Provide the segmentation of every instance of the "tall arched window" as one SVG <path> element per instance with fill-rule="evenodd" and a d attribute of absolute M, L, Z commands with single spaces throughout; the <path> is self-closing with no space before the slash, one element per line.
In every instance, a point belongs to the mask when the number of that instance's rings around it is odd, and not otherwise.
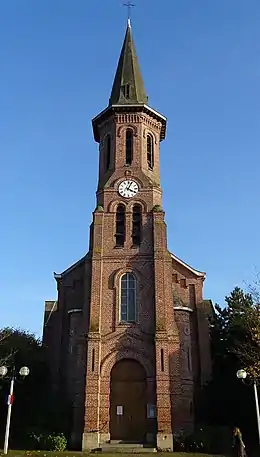
<path fill-rule="evenodd" d="M 147 137 L 147 159 L 148 167 L 151 171 L 153 169 L 154 165 L 154 140 L 151 134 L 148 134 Z"/>
<path fill-rule="evenodd" d="M 109 135 L 108 134 L 106 138 L 105 149 L 105 169 L 106 171 L 109 170 L 110 166 L 111 156 L 111 136 Z"/>
<path fill-rule="evenodd" d="M 135 275 L 131 273 L 126 273 L 121 277 L 120 286 L 120 318 L 121 322 L 127 322 L 131 323 L 136 321 L 136 285 L 137 287 Z"/>
<path fill-rule="evenodd" d="M 131 129 L 127 129 L 126 131 L 125 144 L 125 161 L 127 165 L 131 165 L 133 158 L 133 132 Z"/>
<path fill-rule="evenodd" d="M 133 245 L 138 246 L 140 245 L 141 241 L 142 218 L 142 215 L 141 206 L 137 204 L 133 206 L 132 225 L 132 237 Z"/>
<path fill-rule="evenodd" d="M 122 205 L 118 205 L 116 212 L 116 235 L 115 233 L 116 241 L 116 246 L 121 247 L 119 246 L 124 246 L 125 238 L 125 207 Z"/>

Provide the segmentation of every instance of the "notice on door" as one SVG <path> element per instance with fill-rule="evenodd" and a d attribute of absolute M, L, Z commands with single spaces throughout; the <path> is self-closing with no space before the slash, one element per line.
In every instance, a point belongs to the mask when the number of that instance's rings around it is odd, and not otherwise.
<path fill-rule="evenodd" d="M 147 417 L 150 418 L 155 418 L 156 416 L 156 406 L 151 404 L 148 404 L 147 407 Z"/>
<path fill-rule="evenodd" d="M 119 407 L 118 405 L 116 410 L 117 412 L 117 416 L 122 416 L 123 414 L 123 406 L 119 405 Z"/>

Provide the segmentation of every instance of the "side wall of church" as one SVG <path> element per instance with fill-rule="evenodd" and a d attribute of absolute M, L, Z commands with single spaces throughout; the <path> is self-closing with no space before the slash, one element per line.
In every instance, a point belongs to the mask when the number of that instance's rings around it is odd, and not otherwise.
<path fill-rule="evenodd" d="M 180 334 L 181 346 L 181 359 L 182 357 L 181 370 L 182 384 L 186 386 L 187 394 L 187 399 L 185 408 L 190 415 L 195 421 L 195 410 L 199 407 L 198 398 L 201 387 L 210 379 L 211 373 L 211 361 L 210 338 L 209 318 L 212 312 L 211 303 L 203 300 L 203 277 L 197 277 L 191 272 L 184 267 L 173 260 L 173 302 L 175 310 L 175 315 Z M 188 402 L 188 396 L 190 397 Z"/>
<path fill-rule="evenodd" d="M 58 294 L 58 299 L 52 313 L 50 313 L 50 302 L 46 302 L 45 309 L 45 325 L 43 335 L 43 341 L 48 350 L 52 380 L 52 385 L 59 394 L 65 398 L 68 409 L 69 426 L 72 431 L 72 440 L 74 446 L 81 446 L 83 426 L 85 389 L 86 369 L 86 348 L 87 350 L 86 337 L 89 326 L 89 306 L 91 274 L 91 262 L 86 258 L 77 266 L 57 280 Z"/>
<path fill-rule="evenodd" d="M 54 300 L 50 301 L 45 301 L 44 317 L 43 330 L 43 344 L 47 351 L 48 365 L 50 373 L 52 385 L 52 388 L 55 392 L 58 388 L 59 365 L 61 337 L 60 323 L 61 325 L 60 313 L 58 309 L 58 301 Z"/>

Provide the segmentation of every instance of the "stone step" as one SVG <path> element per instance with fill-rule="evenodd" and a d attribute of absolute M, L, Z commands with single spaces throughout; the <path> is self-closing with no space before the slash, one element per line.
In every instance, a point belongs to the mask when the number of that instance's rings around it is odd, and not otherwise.
<path fill-rule="evenodd" d="M 108 444 L 101 447 L 101 452 L 104 453 L 110 453 L 112 454 L 117 453 L 134 454 L 157 452 L 156 448 L 147 447 L 135 445 L 118 445 L 111 445 Z"/>
<path fill-rule="evenodd" d="M 138 448 L 142 448 L 147 446 L 142 443 L 134 442 L 123 442 L 119 440 L 120 441 L 114 440 L 109 441 L 111 442 L 106 443 L 106 445 L 114 447 L 120 447 L 131 448 L 131 447 Z"/>
<path fill-rule="evenodd" d="M 112 441 L 105 443 L 103 443 L 99 449 L 93 450 L 95 452 L 100 452 L 113 454 L 114 453 L 136 454 L 145 453 L 157 452 L 156 448 L 154 448 L 151 444 L 147 444 L 135 442 L 125 442 L 113 440 Z"/>

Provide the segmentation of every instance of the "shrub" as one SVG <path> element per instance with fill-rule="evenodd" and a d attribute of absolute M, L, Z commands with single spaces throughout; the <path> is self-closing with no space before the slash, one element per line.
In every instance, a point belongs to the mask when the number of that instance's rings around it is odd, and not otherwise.
<path fill-rule="evenodd" d="M 66 450 L 67 444 L 67 440 L 64 434 L 63 435 L 62 433 L 57 435 L 53 434 L 47 436 L 46 445 L 46 450 L 61 452 Z"/>
<path fill-rule="evenodd" d="M 44 450 L 44 434 L 37 431 L 33 431 L 29 433 L 28 434 L 28 441 L 27 448 L 29 449 L 40 450 Z"/>
<path fill-rule="evenodd" d="M 180 452 L 205 452 L 205 448 L 204 443 L 201 439 L 201 437 L 198 437 L 194 434 L 185 434 L 185 432 L 181 431 L 179 433 L 174 435 L 174 450 Z"/>
<path fill-rule="evenodd" d="M 189 434 L 182 431 L 174 435 L 174 451 L 185 452 L 193 452 L 220 454 L 229 452 L 231 444 L 232 438 L 231 433 L 229 429 L 225 427 L 204 427 L 195 429 L 193 433 Z"/>
<path fill-rule="evenodd" d="M 31 432 L 29 435 L 30 440 L 31 448 L 37 450 L 41 450 L 54 451 L 61 452 L 66 450 L 67 444 L 67 440 L 64 434 L 63 433 L 57 434 L 51 433 L 51 434 L 35 432 Z"/>

